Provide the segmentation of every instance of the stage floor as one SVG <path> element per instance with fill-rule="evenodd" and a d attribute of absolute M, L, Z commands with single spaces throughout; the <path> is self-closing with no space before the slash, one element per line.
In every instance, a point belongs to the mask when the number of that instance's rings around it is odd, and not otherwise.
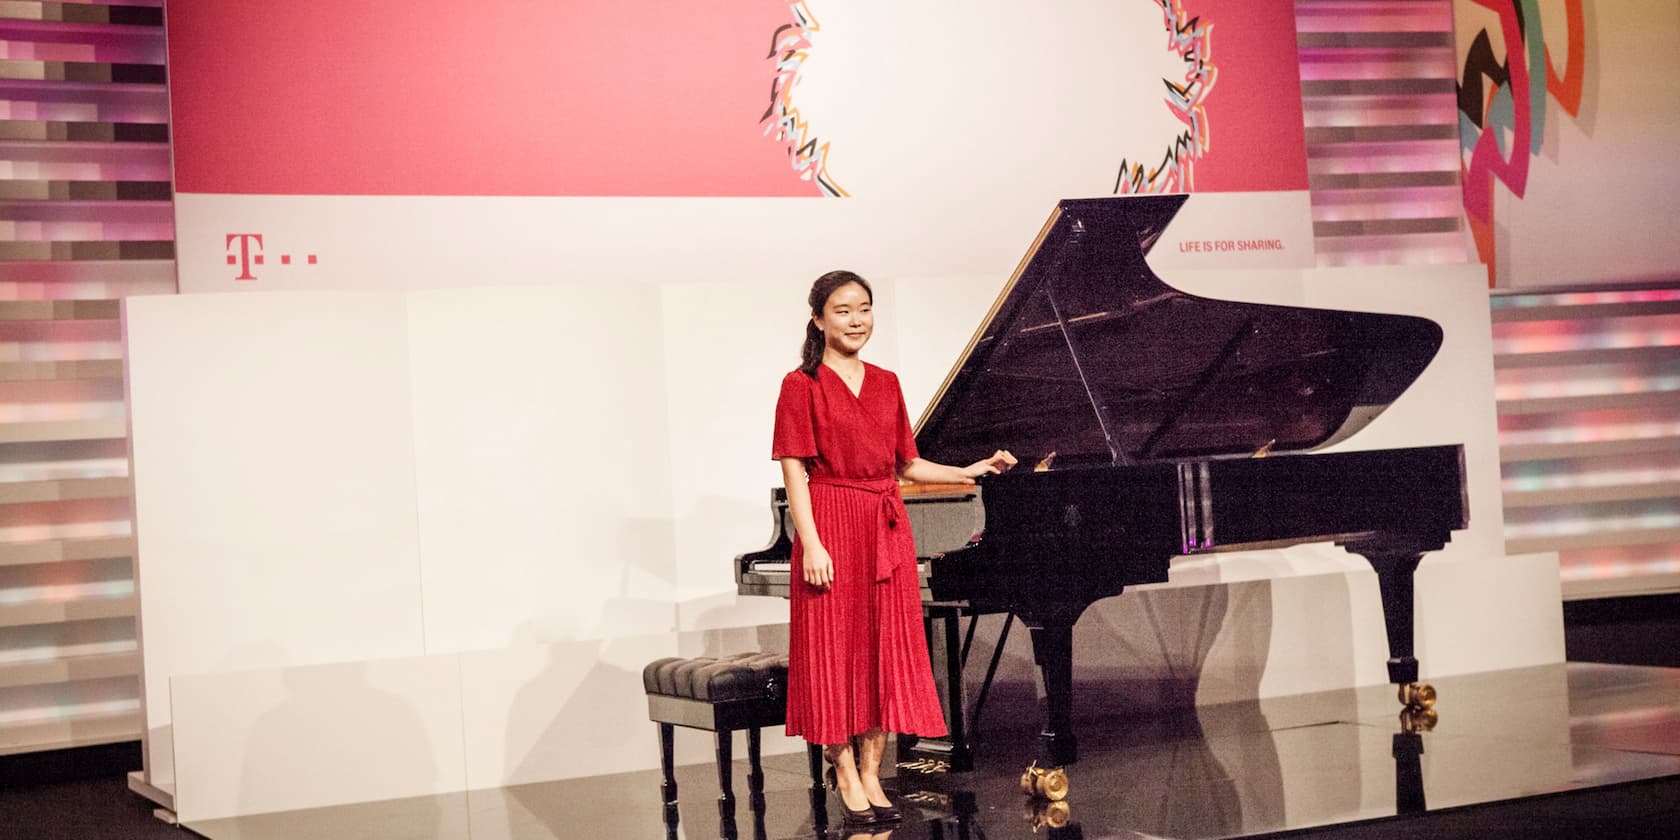
<path fill-rule="evenodd" d="M 1036 751 L 1036 709 L 988 708 L 974 773 L 899 776 L 886 784 L 905 807 L 906 820 L 895 829 L 850 833 L 828 828 L 812 807 L 804 754 L 765 757 L 766 807 L 755 813 L 746 794 L 746 761 L 736 761 L 736 830 L 743 839 L 889 838 L 1206 838 L 1239 837 L 1392 819 L 1426 819 L 1445 810 L 1680 775 L 1680 669 L 1574 663 L 1439 679 L 1439 724 L 1414 738 L 1402 734 L 1392 689 L 1381 687 L 1135 716 L 1116 714 L 1079 721 L 1081 761 L 1069 767 L 1070 789 L 1064 826 L 1034 828 L 1018 781 Z M 322 837 L 545 840 L 564 838 L 713 838 L 732 835 L 718 816 L 715 768 L 705 763 L 679 768 L 680 823 L 665 825 L 656 770 L 456 794 L 201 822 L 185 827 L 214 840 Z M 838 827 L 840 813 L 831 794 L 825 820 Z M 1076 697 L 1082 708 L 1101 706 L 1101 697 Z"/>

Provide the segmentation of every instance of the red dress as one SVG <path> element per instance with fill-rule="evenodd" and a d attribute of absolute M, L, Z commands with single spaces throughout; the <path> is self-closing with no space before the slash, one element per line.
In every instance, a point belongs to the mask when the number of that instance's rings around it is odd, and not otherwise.
<path fill-rule="evenodd" d="M 790 641 L 786 731 L 816 744 L 835 744 L 874 728 L 929 737 L 947 734 L 923 633 L 919 585 L 912 534 L 895 478 L 897 468 L 918 456 L 896 375 L 867 363 L 860 391 L 855 397 L 837 373 L 823 364 L 815 381 L 797 369 L 784 377 L 777 407 L 772 458 L 797 457 L 805 460 L 816 530 L 834 565 L 834 581 L 826 590 L 810 586 L 803 579 L 803 548 L 795 535 L 790 583 Z"/>

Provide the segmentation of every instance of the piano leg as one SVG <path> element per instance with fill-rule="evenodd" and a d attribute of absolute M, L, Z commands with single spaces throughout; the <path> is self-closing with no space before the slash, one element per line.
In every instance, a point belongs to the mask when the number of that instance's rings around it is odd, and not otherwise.
<path fill-rule="evenodd" d="M 1403 685 L 1417 682 L 1419 669 L 1414 653 L 1415 628 L 1414 619 L 1414 572 L 1421 559 L 1421 554 L 1401 551 L 1388 556 L 1367 556 L 1377 573 L 1390 652 L 1387 666 L 1391 683 Z"/>
<path fill-rule="evenodd" d="M 1424 751 L 1421 735 L 1413 732 L 1403 732 L 1393 734 L 1391 751 L 1395 762 L 1396 786 L 1396 814 L 1412 814 L 1425 812 L 1427 808 L 1420 757 Z"/>
<path fill-rule="evenodd" d="M 1043 745 L 1052 765 L 1064 765 L 1077 761 L 1077 741 L 1071 722 L 1072 690 L 1072 621 L 1029 622 L 1035 658 L 1040 668 L 1046 695 L 1045 727 L 1041 735 Z"/>
<path fill-rule="evenodd" d="M 959 602 L 923 602 L 924 628 L 932 666 L 938 671 L 943 665 L 945 688 L 944 707 L 948 736 L 942 739 L 900 735 L 896 738 L 897 747 L 896 762 L 900 768 L 924 766 L 923 762 L 934 762 L 953 772 L 966 772 L 974 769 L 974 752 L 967 729 L 965 713 L 966 705 L 962 675 L 964 664 L 959 620 L 966 608 Z M 935 624 L 939 629 L 936 639 Z"/>
<path fill-rule="evenodd" d="M 1381 540 L 1344 544 L 1344 548 L 1365 558 L 1377 574 L 1390 653 L 1387 665 L 1390 682 L 1403 686 L 1417 682 L 1419 669 L 1414 653 L 1414 573 L 1424 553 L 1441 547 L 1445 539 L 1425 547 L 1410 543 Z"/>
<path fill-rule="evenodd" d="M 959 617 L 962 611 L 958 607 L 943 619 L 947 693 L 946 702 L 949 736 L 951 744 L 950 765 L 953 772 L 967 772 L 973 770 L 973 755 L 966 728 L 966 705 L 964 697 L 963 674 L 964 658 L 959 652 Z"/>

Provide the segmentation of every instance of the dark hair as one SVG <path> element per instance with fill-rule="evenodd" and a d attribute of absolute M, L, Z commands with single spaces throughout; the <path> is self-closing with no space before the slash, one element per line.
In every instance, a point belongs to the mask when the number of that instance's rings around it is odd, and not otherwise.
<path fill-rule="evenodd" d="M 835 291 L 847 285 L 858 284 L 872 300 L 873 294 L 870 285 L 864 278 L 849 270 L 834 270 L 821 275 L 813 284 L 808 297 L 812 318 L 820 318 L 828 300 Z M 806 336 L 802 347 L 800 370 L 812 378 L 816 378 L 826 345 L 823 333 L 811 319 L 806 322 Z"/>

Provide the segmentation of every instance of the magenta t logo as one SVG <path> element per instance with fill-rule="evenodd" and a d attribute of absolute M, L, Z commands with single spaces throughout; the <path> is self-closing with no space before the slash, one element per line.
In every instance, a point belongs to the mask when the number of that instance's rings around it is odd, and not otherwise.
<path fill-rule="evenodd" d="M 262 265 L 264 260 L 261 251 L 263 244 L 263 238 L 261 234 L 246 233 L 226 234 L 226 248 L 233 249 L 235 241 L 239 242 L 237 255 L 229 253 L 226 258 L 229 265 L 237 264 L 240 268 L 240 274 L 234 280 L 243 281 L 256 279 L 250 270 L 252 264 Z M 255 248 L 250 247 L 254 241 Z"/>
<path fill-rule="evenodd" d="M 238 281 L 253 281 L 258 279 L 252 272 L 252 266 L 265 266 L 264 245 L 264 235 L 255 233 L 226 233 L 225 248 L 230 252 L 225 255 L 227 266 L 239 266 L 240 272 L 234 279 Z M 280 253 L 278 257 L 278 266 L 287 267 L 293 264 L 292 253 Z M 318 254 L 310 253 L 303 256 L 305 265 L 312 266 L 318 265 Z"/>

